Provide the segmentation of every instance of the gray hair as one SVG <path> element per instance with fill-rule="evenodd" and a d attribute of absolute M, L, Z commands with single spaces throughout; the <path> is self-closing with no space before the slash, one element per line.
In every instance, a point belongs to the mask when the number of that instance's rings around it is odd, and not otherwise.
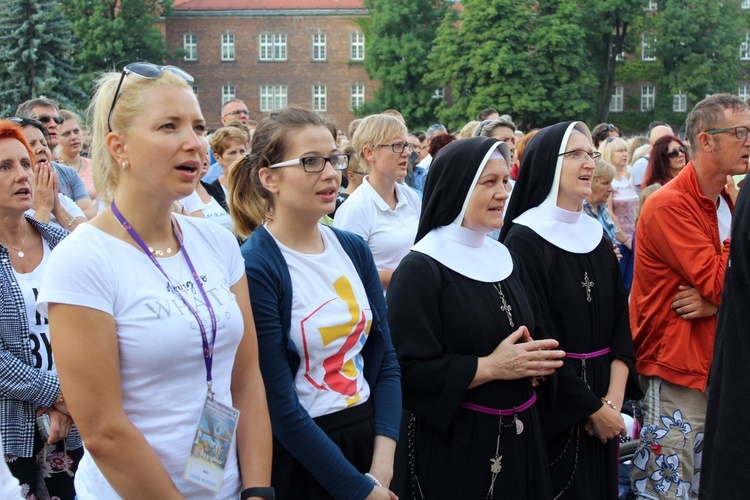
<path fill-rule="evenodd" d="M 32 118 L 34 116 L 32 112 L 33 108 L 38 107 L 51 107 L 59 112 L 59 106 L 57 102 L 41 95 L 39 98 L 28 100 L 20 104 L 16 109 L 15 116 L 18 117 Z"/>
<path fill-rule="evenodd" d="M 724 113 L 728 108 L 734 112 L 745 112 L 750 111 L 750 106 L 736 95 L 725 93 L 710 96 L 697 103 L 686 119 L 686 138 L 696 153 L 699 151 L 697 136 L 701 133 L 715 128 L 721 124 L 724 120 Z"/>

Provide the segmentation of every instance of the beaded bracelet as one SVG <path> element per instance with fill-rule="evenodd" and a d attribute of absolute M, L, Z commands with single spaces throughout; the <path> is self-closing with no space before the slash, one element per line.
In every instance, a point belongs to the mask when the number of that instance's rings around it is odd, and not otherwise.
<path fill-rule="evenodd" d="M 609 400 L 605 400 L 604 398 L 601 398 L 601 401 L 605 404 L 609 406 L 614 410 L 617 411 L 617 407 Z"/>
<path fill-rule="evenodd" d="M 383 486 L 381 482 L 373 475 L 369 473 L 365 473 L 364 476 L 369 480 L 376 486 L 382 487 Z"/>

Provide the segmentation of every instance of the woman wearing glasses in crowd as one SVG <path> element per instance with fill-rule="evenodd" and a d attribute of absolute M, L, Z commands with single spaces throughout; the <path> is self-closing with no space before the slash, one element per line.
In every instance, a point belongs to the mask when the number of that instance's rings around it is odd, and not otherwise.
<path fill-rule="evenodd" d="M 672 179 L 677 176 L 689 161 L 689 154 L 686 146 L 679 138 L 672 136 L 665 136 L 660 138 L 654 143 L 649 156 L 649 160 L 642 185 L 644 187 L 657 183 L 663 186 Z"/>
<path fill-rule="evenodd" d="M 298 108 L 288 108 L 272 112 L 256 129 L 252 152 L 235 164 L 229 175 L 232 214 L 238 234 L 251 237 L 242 247 L 258 335 L 260 359 L 274 435 L 272 483 L 281 499 L 396 499 L 389 490 L 401 410 L 400 374 L 386 319 L 385 302 L 372 255 L 360 237 L 318 223 L 320 218 L 334 209 L 342 172 L 347 166 L 349 158 L 336 147 L 336 126 L 317 113 Z"/>
<path fill-rule="evenodd" d="M 591 195 L 594 165 L 600 154 L 593 151 L 589 129 L 581 122 L 564 122 L 542 129 L 528 145 L 500 238 L 524 263 L 541 304 L 542 315 L 537 319 L 567 353 L 563 367 L 557 370 L 558 388 L 553 411 L 539 410 L 546 438 L 554 498 L 585 499 L 616 499 L 618 495 L 617 460 L 618 435 L 625 435 L 626 427 L 619 411 L 625 396 L 637 399 L 642 395 L 635 376 L 633 344 L 629 329 L 627 297 L 611 241 L 605 236 L 600 223 L 582 213 L 583 201 Z"/>
<path fill-rule="evenodd" d="M 87 452 L 81 462 L 76 482 L 78 499 L 153 498 L 209 498 L 236 499 L 243 487 L 268 487 L 270 480 L 271 431 L 257 356 L 257 346 L 246 280 L 240 254 L 233 235 L 209 221 L 171 213 L 172 202 L 191 194 L 196 184 L 207 147 L 203 137 L 205 122 L 190 84 L 193 78 L 177 68 L 134 62 L 120 73 L 107 73 L 101 76 L 92 102 L 93 158 L 98 195 L 106 199 L 110 207 L 68 238 L 54 251 L 39 300 L 42 309 L 48 309 L 55 356 L 66 401 L 83 437 Z M 195 453 L 215 463 L 225 462 L 223 477 L 215 470 L 209 477 L 217 493 L 183 477 L 202 469 L 194 460 Z M 230 413 L 229 406 L 239 409 L 235 441 L 232 437 L 232 418 L 213 419 Z M 241 498 L 262 498 L 271 494 L 252 489 Z"/>
<path fill-rule="evenodd" d="M 50 495 L 63 500 L 73 500 L 76 495 L 73 484 L 73 474 L 83 453 L 81 438 L 72 425 L 72 420 L 61 391 L 49 338 L 49 320 L 36 312 L 36 297 L 41 287 L 42 275 L 49 264 L 51 252 L 69 233 L 53 228 L 24 213 L 34 206 L 35 192 L 34 155 L 20 127 L 8 120 L 0 121 L 0 414 L 0 432 L 5 449 L 3 457 L 13 475 L 20 480 L 25 498 L 36 499 L 38 482 L 42 473 Z M 49 418 L 49 436 L 42 435 L 35 424 L 35 417 Z"/>
<path fill-rule="evenodd" d="M 392 116 L 380 114 L 366 117 L 359 125 L 352 139 L 354 148 L 361 165 L 365 166 L 369 173 L 360 186 L 337 211 L 334 223 L 335 227 L 356 233 L 363 237 L 373 254 L 383 289 L 387 289 L 393 272 L 414 242 L 420 213 L 421 203 L 418 194 L 401 182 L 407 176 L 407 165 L 411 150 L 407 137 L 407 130 L 404 124 Z"/>

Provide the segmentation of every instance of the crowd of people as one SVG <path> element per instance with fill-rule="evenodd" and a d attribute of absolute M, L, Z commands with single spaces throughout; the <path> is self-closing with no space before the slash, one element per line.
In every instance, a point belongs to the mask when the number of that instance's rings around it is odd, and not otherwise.
<path fill-rule="evenodd" d="M 291 106 L 256 117 L 238 98 L 221 106 L 222 126 L 210 134 L 191 86 L 194 78 L 179 68 L 142 62 L 100 75 L 86 118 L 41 97 L 19 104 L 15 116 L 0 120 L 0 417 L 0 495 L 4 498 L 115 499 L 119 498 L 336 499 L 514 498 L 518 499 L 739 498 L 750 486 L 739 471 L 746 451 L 740 416 L 746 408 L 746 342 L 741 332 L 747 288 L 747 196 L 741 188 L 750 158 L 750 106 L 733 94 L 706 97 L 689 113 L 682 139 L 667 123 L 652 123 L 646 136 L 622 137 L 616 124 L 567 121 L 523 133 L 510 116 L 488 108 L 453 133 L 440 123 L 411 133 L 398 110 L 388 110 L 356 120 L 346 128 L 311 110 Z M 620 443 L 638 440 L 631 464 L 620 465 Z"/>

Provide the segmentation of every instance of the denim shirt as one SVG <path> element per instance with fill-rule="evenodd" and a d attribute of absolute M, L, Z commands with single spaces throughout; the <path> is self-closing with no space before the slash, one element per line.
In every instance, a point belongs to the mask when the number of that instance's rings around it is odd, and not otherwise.
<path fill-rule="evenodd" d="M 606 205 L 599 206 L 595 207 L 586 200 L 583 201 L 583 211 L 591 217 L 599 221 L 608 237 L 614 242 L 616 242 L 615 235 L 619 230 L 612 220 L 608 209 Z"/>

